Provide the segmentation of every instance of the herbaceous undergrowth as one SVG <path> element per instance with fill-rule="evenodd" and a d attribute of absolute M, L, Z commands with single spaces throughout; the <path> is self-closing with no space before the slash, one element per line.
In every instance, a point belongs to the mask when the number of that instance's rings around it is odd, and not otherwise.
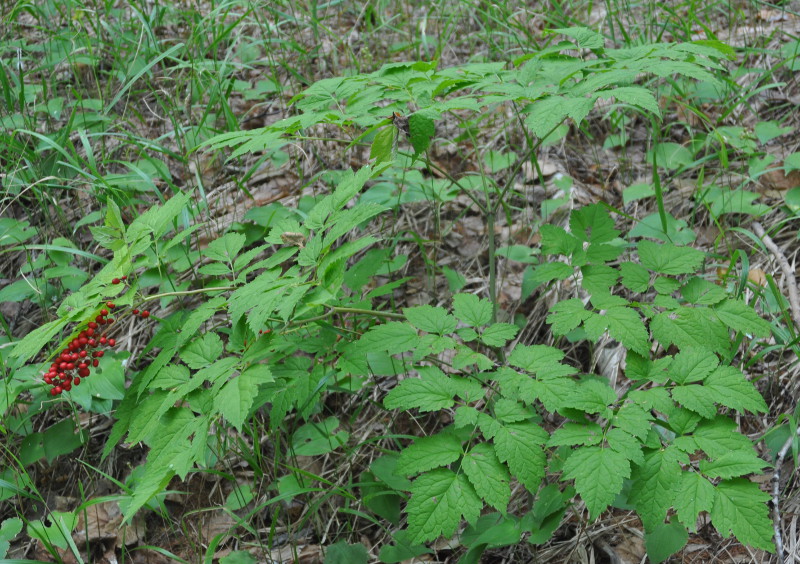
<path fill-rule="evenodd" d="M 384 399 L 386 409 L 452 412 L 452 424 L 434 435 L 418 438 L 401 452 L 395 466 L 398 474 L 413 477 L 407 509 L 410 543 L 419 543 L 454 534 L 463 520 L 473 524 L 489 507 L 514 524 L 518 533 L 539 531 L 542 525 L 533 518 L 537 507 L 525 515 L 509 515 L 510 483 L 515 479 L 533 495 L 542 495 L 546 473 L 555 472 L 574 487 L 593 520 L 614 503 L 636 509 L 652 544 L 680 530 L 695 529 L 699 513 L 707 512 L 718 532 L 752 546 L 772 551 L 772 527 L 766 503 L 770 496 L 745 477 L 769 465 L 757 456 L 752 441 L 737 430 L 736 414 L 767 412 L 765 401 L 736 365 L 738 334 L 768 337 L 770 328 L 747 303 L 729 296 L 724 289 L 695 274 L 702 269 L 705 254 L 695 249 L 646 240 L 624 244 L 605 209 L 595 204 L 573 212 L 569 231 L 552 225 L 542 226 L 542 251 L 557 260 L 540 265 L 535 272 L 541 282 L 571 279 L 584 291 L 553 306 L 548 319 L 554 334 L 597 342 L 606 333 L 627 348 L 625 380 L 612 387 L 606 378 L 580 372 L 565 362 L 562 350 L 544 345 L 516 345 L 502 364 L 481 353 L 506 346 L 516 335 L 517 326 L 491 322 L 491 303 L 471 295 L 455 295 L 451 312 L 439 307 L 423 306 L 403 310 L 408 321 L 387 323 L 368 330 L 355 346 L 409 356 L 417 362 L 414 376 L 402 380 Z M 542 422 L 556 414 L 561 422 L 551 434 Z M 446 351 L 452 352 L 449 364 L 434 360 Z"/>
<path fill-rule="evenodd" d="M 559 284 L 567 279 L 578 292 L 554 305 L 548 318 L 553 334 L 573 342 L 609 336 L 627 349 L 624 377 L 615 382 L 573 368 L 558 347 L 515 343 L 518 326 L 494 321 L 496 304 L 472 295 L 456 294 L 449 309 L 427 305 L 390 313 L 375 311 L 379 300 L 399 283 L 358 292 L 377 270 L 358 254 L 380 241 L 359 229 L 386 209 L 364 200 L 350 206 L 370 178 L 395 166 L 397 131 L 406 131 L 416 159 L 422 160 L 435 135 L 434 123 L 449 114 L 474 127 L 468 118 L 509 102 L 519 109 L 535 162 L 535 148 L 569 119 L 579 124 L 600 99 L 613 97 L 618 105 L 660 115 L 658 103 L 643 78 L 681 76 L 711 82 L 730 49 L 716 41 L 605 49 L 602 36 L 583 28 L 557 31 L 571 39 L 507 64 L 478 63 L 440 70 L 434 62 L 389 64 L 375 73 L 321 80 L 296 98 L 298 113 L 264 129 L 220 135 L 209 143 L 210 148 L 236 147 L 234 156 L 253 151 L 277 152 L 313 125 L 324 123 L 366 130 L 363 139 L 371 138 L 375 168 L 344 174 L 337 188 L 307 211 L 283 214 L 263 240 L 252 242 L 243 233 L 229 232 L 200 252 L 185 244 L 198 227 L 185 222 L 189 196 L 180 194 L 126 225 L 111 201 L 104 226 L 93 230 L 94 238 L 114 255 L 106 267 L 61 305 L 58 318 L 26 337 L 13 351 L 20 363 L 28 360 L 53 337 L 62 335 L 62 348 L 81 334 L 65 335 L 70 324 L 84 328 L 97 314 L 95 305 L 109 299 L 129 308 L 146 298 L 137 275 L 153 271 L 166 278 L 160 296 L 146 296 L 167 308 L 183 295 L 201 298 L 160 318 L 161 328 L 144 351 L 154 357 L 125 390 L 105 452 L 106 456 L 121 439 L 149 446 L 148 462 L 123 507 L 128 518 L 164 490 L 172 477 L 214 466 L 214 430 L 225 424 L 241 431 L 257 410 L 267 410 L 272 431 L 284 432 L 287 414 L 308 422 L 318 414 L 327 390 L 343 381 L 368 386 L 375 355 L 408 368 L 382 401 L 385 409 L 441 413 L 450 425 L 376 461 L 370 468 L 365 506 L 396 525 L 399 516 L 387 501 L 405 499 L 406 527 L 393 536 L 397 545 L 381 552 L 385 561 L 398 561 L 425 550 L 420 544 L 458 531 L 473 560 L 487 547 L 549 540 L 573 498 L 581 500 L 593 520 L 611 505 L 634 508 L 643 521 L 650 555 L 656 561 L 679 549 L 701 513 L 708 513 L 716 529 L 751 546 L 773 550 L 765 494 L 746 477 L 765 468 L 749 439 L 737 430 L 735 415 L 766 411 L 764 401 L 736 366 L 743 336 L 766 337 L 770 329 L 750 305 L 700 276 L 706 256 L 700 251 L 663 242 L 623 240 L 604 207 L 590 206 L 573 212 L 568 229 L 542 224 L 542 253 L 553 259 L 532 269 L 530 284 Z M 296 454 L 320 454 L 347 445 L 348 435 L 334 418 L 294 432 L 287 442 Z M 436 198 L 466 192 L 488 217 L 499 209 L 505 192 L 486 190 L 487 178 L 438 191 Z M 511 497 L 516 483 L 531 493 L 529 508 Z M 331 323 L 345 314 L 356 319 L 346 331 Z M 176 276 L 196 268 L 194 286 Z M 127 275 L 125 289 L 110 283 Z M 411 115 L 388 121 L 390 111 Z M 370 326 L 375 319 L 397 318 Z"/>

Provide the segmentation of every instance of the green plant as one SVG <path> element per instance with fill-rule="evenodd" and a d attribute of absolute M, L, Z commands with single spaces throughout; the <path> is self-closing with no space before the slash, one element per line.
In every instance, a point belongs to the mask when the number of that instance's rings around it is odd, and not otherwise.
<path fill-rule="evenodd" d="M 569 496 L 552 505 L 551 493 L 539 493 L 547 474 L 558 473 L 575 487 L 593 520 L 611 505 L 634 508 L 644 523 L 648 550 L 665 558 L 686 544 L 686 529 L 694 530 L 699 512 L 707 512 L 723 537 L 732 533 L 745 544 L 772 551 L 772 526 L 766 503 L 770 496 L 745 477 L 770 465 L 758 457 L 751 440 L 738 432 L 732 414 L 766 413 L 764 400 L 739 369 L 738 351 L 745 334 L 767 338 L 771 327 L 748 305 L 697 274 L 707 257 L 695 249 L 646 240 L 623 242 L 606 210 L 596 204 L 573 212 L 569 231 L 550 225 L 542 226 L 542 252 L 565 260 L 541 264 L 534 270 L 538 282 L 569 279 L 581 286 L 588 300 L 575 297 L 558 301 L 548 319 L 554 334 L 575 341 L 597 342 L 606 333 L 627 348 L 625 379 L 614 383 L 594 374 L 581 374 L 563 361 L 564 353 L 555 347 L 515 345 L 502 363 L 490 351 L 504 348 L 517 334 L 517 326 L 492 322 L 492 303 L 470 295 L 455 295 L 452 312 L 427 305 L 403 310 L 408 321 L 378 325 L 364 334 L 354 347 L 412 357 L 416 375 L 403 380 L 387 394 L 385 408 L 450 413 L 453 423 L 440 432 L 416 440 L 400 452 L 395 470 L 398 475 L 417 476 L 408 489 L 408 539 L 411 545 L 454 534 L 462 519 L 474 525 L 487 506 L 499 512 L 491 518 L 514 532 L 504 543 L 517 543 L 522 533 L 540 533 L 542 525 L 541 502 L 554 510 L 565 507 Z M 519 481 L 537 501 L 517 515 L 509 511 L 510 479 Z M 541 424 L 556 414 L 563 423 L 551 434 Z M 682 531 L 683 542 L 664 553 L 677 528 Z M 478 545 L 495 545 L 487 536 Z"/>
<path fill-rule="evenodd" d="M 282 453 L 274 467 L 274 497 L 257 503 L 245 520 L 267 509 L 279 513 L 280 502 L 315 491 L 356 503 L 354 488 L 362 490 L 369 519 L 400 523 L 400 502 L 406 498 L 407 524 L 381 552 L 384 561 L 397 561 L 427 549 L 420 544 L 468 524 L 463 537 L 473 560 L 486 548 L 518 543 L 524 533 L 533 544 L 547 542 L 577 493 L 593 519 L 611 505 L 635 507 L 644 522 L 651 557 L 661 560 L 677 549 L 701 511 L 708 511 L 719 532 L 768 551 L 772 546 L 763 493 L 744 477 L 765 467 L 728 413 L 764 412 L 765 403 L 736 367 L 745 335 L 768 336 L 770 328 L 749 305 L 700 276 L 704 253 L 672 244 L 621 239 L 604 207 L 589 206 L 572 213 L 569 230 L 542 224 L 542 255 L 565 257 L 562 262 L 540 262 L 536 250 L 494 246 L 494 219 L 514 205 L 514 178 L 527 161 L 537 170 L 537 149 L 567 133 L 568 119 L 579 126 L 600 99 L 615 98 L 614 111 L 660 113 L 652 87 L 676 74 L 713 83 L 731 49 L 716 41 L 606 49 L 603 36 L 585 28 L 554 30 L 569 39 L 507 63 L 473 63 L 440 70 L 435 62 L 392 63 L 373 73 L 328 79 L 315 83 L 295 99 L 299 113 L 263 129 L 222 134 L 204 143 L 211 151 L 235 147 L 231 158 L 262 151 L 253 170 L 267 159 L 282 159 L 286 145 L 307 139 L 307 128 L 325 123 L 346 129 L 353 144 L 370 144 L 374 167 L 326 175 L 337 185 L 328 196 L 302 198 L 297 209 L 260 209 L 247 214 L 258 225 L 236 226 L 201 250 L 191 240 L 202 226 L 189 196 L 180 192 L 126 222 L 116 202 L 131 199 L 110 189 L 150 176 L 138 165 L 125 177 L 103 176 L 105 223 L 90 230 L 110 260 L 90 278 L 75 284 L 54 318 L 16 344 L 9 366 L 16 370 L 5 392 L 8 405 L 27 391 L 36 407 L 13 425 L 13 432 L 31 437 L 29 419 L 54 402 L 33 375 L 40 366 L 23 366 L 55 337 L 66 369 L 80 349 L 83 328 L 98 322 L 97 304 L 110 302 L 146 319 L 152 311 L 131 308 L 152 302 L 160 328 L 139 355 L 149 361 L 131 369 L 127 353 L 106 354 L 103 379 L 111 384 L 97 396 L 72 388 L 67 397 L 86 410 L 108 412 L 114 404 L 116 422 L 103 452 L 106 457 L 121 440 L 149 446 L 147 460 L 126 485 L 125 516 L 155 504 L 173 477 L 213 470 L 233 442 L 226 431 L 248 434 L 256 446 L 241 455 L 263 477 L 258 432 L 271 433 Z M 489 300 L 457 293 L 450 311 L 427 305 L 392 312 L 388 297 L 405 279 L 367 285 L 403 264 L 367 230 L 392 204 L 420 200 L 438 203 L 466 195 L 485 218 L 489 240 Z M 339 392 L 367 400 L 376 386 L 375 373 L 404 376 L 383 399 L 384 408 L 435 413 L 453 423 L 373 462 L 357 484 L 337 485 L 295 464 L 294 458 L 353 449 L 350 421 L 327 412 L 326 401 Z M 516 344 L 518 325 L 498 321 L 496 256 L 531 264 L 525 288 L 569 279 L 586 293 L 557 303 L 550 316 L 553 334 L 572 342 L 595 341 L 607 334 L 628 349 L 625 386 L 571 367 L 558 347 Z M 472 140 L 483 121 L 509 106 L 521 125 L 518 146 L 485 154 L 479 174 L 454 175 L 429 159 L 426 152 L 436 140 L 436 122 L 453 116 L 465 132 L 456 142 Z M 186 49 L 177 44 L 119 75 L 111 102 L 98 105 L 106 117 L 161 61 L 184 69 Z M 214 74 L 194 76 L 194 94 L 210 86 L 218 104 L 235 84 L 225 64 Z M 48 137 L 32 135 L 76 169 L 93 166 Z M 512 478 L 531 494 L 528 506 L 510 498 Z M 677 152 L 664 142 L 654 148 L 653 168 Z M 658 186 L 661 237 L 670 237 Z M 15 237 L 25 237 L 25 225 L 6 225 Z M 408 136 L 409 153 L 399 151 L 401 131 Z M 211 30 L 221 44 L 232 28 Z M 544 484 L 545 477 L 557 475 L 567 485 Z M 262 430 L 252 422 L 263 414 L 270 423 Z M 430 272 L 448 273 L 431 259 Z M 226 128 L 236 126 L 223 106 Z M 560 423 L 552 434 L 544 419 Z M 451 271 L 452 287 L 464 283 Z M 687 165 L 680 155 L 668 165 Z"/>

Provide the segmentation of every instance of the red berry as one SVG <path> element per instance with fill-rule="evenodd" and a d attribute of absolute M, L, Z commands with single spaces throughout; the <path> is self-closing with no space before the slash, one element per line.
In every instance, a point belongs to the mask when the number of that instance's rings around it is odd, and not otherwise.
<path fill-rule="evenodd" d="M 88 354 L 86 350 L 81 350 L 79 353 L 79 358 L 85 358 L 87 355 Z"/>
<path fill-rule="evenodd" d="M 143 318 L 147 318 L 150 316 L 150 312 L 147 310 L 145 310 L 141 312 L 141 317 Z"/>
<path fill-rule="evenodd" d="M 63 389 L 61 386 L 57 386 L 54 388 L 55 394 L 59 394 L 62 393 Z"/>
<path fill-rule="evenodd" d="M 98 327 L 97 323 L 93 322 L 89 322 L 88 325 L 89 328 L 91 329 L 95 329 Z"/>
<path fill-rule="evenodd" d="M 81 370 L 80 369 L 78 373 L 80 377 L 87 377 L 90 373 L 89 369 L 87 368 Z M 80 378 L 76 377 L 77 380 L 80 380 L 78 379 Z"/>
<path fill-rule="evenodd" d="M 118 278 L 113 278 L 112 280 L 112 284 L 118 284 L 122 281 Z"/>
<path fill-rule="evenodd" d="M 109 302 L 106 303 L 106 306 L 110 309 L 114 309 L 116 307 L 114 303 L 109 301 Z"/>
<path fill-rule="evenodd" d="M 58 393 L 57 388 L 52 388 L 50 392 L 51 395 L 54 396 L 58 395 L 59 391 Z"/>
<path fill-rule="evenodd" d="M 137 309 L 133 309 L 132 311 L 133 315 L 137 315 L 139 314 L 139 310 Z"/>
<path fill-rule="evenodd" d="M 97 351 L 97 356 L 98 358 L 102 358 L 104 355 L 104 351 L 100 350 L 101 351 Z"/>
<path fill-rule="evenodd" d="M 121 280 L 127 280 L 127 276 L 125 275 L 121 277 Z"/>
<path fill-rule="evenodd" d="M 108 340 L 108 344 L 110 347 L 114 347 L 116 343 L 115 339 L 112 338 Z"/>
<path fill-rule="evenodd" d="M 111 324 L 114 323 L 115 319 L 113 318 L 108 318 L 106 321 L 107 324 Z"/>
<path fill-rule="evenodd" d="M 59 368 L 60 370 L 64 370 L 67 369 L 67 364 L 66 362 L 63 362 L 59 363 Z"/>
<path fill-rule="evenodd" d="M 49 376 L 45 376 L 44 378 L 44 382 L 49 385 L 53 384 L 52 383 L 52 378 Z"/>
<path fill-rule="evenodd" d="M 104 309 L 106 308 L 100 310 L 100 315 L 103 316 L 107 316 L 109 313 L 108 309 Z"/>
<path fill-rule="evenodd" d="M 68 382 L 64 384 L 63 385 L 63 390 L 66 391 L 70 391 L 71 389 L 71 384 L 72 383 Z"/>
<path fill-rule="evenodd" d="M 91 339 L 88 341 L 88 345 L 91 347 L 95 347 L 97 346 L 97 342 L 95 339 Z"/>
<path fill-rule="evenodd" d="M 74 370 L 75 366 L 74 363 L 70 362 L 71 363 L 67 363 L 66 368 L 66 370 Z"/>
<path fill-rule="evenodd" d="M 107 338 L 104 336 L 102 336 L 99 341 L 99 342 L 101 345 L 105 345 L 107 342 Z"/>
<path fill-rule="evenodd" d="M 94 367 L 98 367 L 99 363 L 99 361 L 98 359 L 94 359 L 92 362 L 92 366 Z"/>
<path fill-rule="evenodd" d="M 73 383 L 75 386 L 79 386 L 81 381 L 81 378 L 79 377 L 75 377 L 73 381 Z"/>
<path fill-rule="evenodd" d="M 79 338 L 79 343 L 81 347 L 82 347 L 88 344 L 88 338 L 84 336 Z"/>
<path fill-rule="evenodd" d="M 91 337 L 94 335 L 95 331 L 95 329 L 91 328 L 86 331 L 87 337 Z"/>

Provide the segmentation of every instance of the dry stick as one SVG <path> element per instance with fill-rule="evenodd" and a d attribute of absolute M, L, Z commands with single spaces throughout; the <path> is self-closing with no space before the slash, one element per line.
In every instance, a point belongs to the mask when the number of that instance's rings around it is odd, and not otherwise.
<path fill-rule="evenodd" d="M 766 233 L 760 222 L 753 222 L 752 226 L 755 233 L 762 241 L 777 261 L 784 275 L 786 284 L 788 288 L 788 296 L 792 317 L 797 329 L 800 330 L 800 299 L 798 295 L 797 285 L 794 272 L 785 256 L 776 244 Z"/>
<path fill-rule="evenodd" d="M 800 330 L 800 299 L 798 299 L 797 285 L 794 273 L 788 261 L 782 252 L 772 239 L 767 235 L 762 225 L 758 222 L 753 222 L 752 226 L 754 231 L 777 261 L 783 273 L 788 290 L 788 296 L 792 317 L 797 329 Z M 784 563 L 784 553 L 781 529 L 782 522 L 779 505 L 780 497 L 780 471 L 787 453 L 795 437 L 791 435 L 786 441 L 778 453 L 772 479 L 773 509 L 773 522 L 775 537 L 776 552 L 780 563 Z M 800 435 L 800 428 L 798 428 L 796 434 Z"/>

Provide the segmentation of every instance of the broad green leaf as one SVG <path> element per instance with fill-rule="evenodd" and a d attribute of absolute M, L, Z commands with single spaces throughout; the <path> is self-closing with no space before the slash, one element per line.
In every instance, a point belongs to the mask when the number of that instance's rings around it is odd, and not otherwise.
<path fill-rule="evenodd" d="M 359 347 L 366 350 L 379 350 L 386 351 L 391 354 L 395 354 L 409 351 L 415 349 L 419 342 L 419 337 L 416 329 L 407 323 L 399 322 L 390 322 L 373 327 L 364 334 L 359 341 Z"/>
<path fill-rule="evenodd" d="M 768 408 L 763 398 L 752 384 L 746 380 L 741 372 L 733 366 L 721 366 L 708 376 L 704 383 L 705 387 L 715 394 L 717 403 L 736 410 L 740 412 L 747 411 L 754 413 L 768 413 Z"/>
<path fill-rule="evenodd" d="M 679 523 L 675 522 L 673 517 L 673 521 L 669 523 L 660 523 L 650 531 L 645 531 L 645 544 L 649 560 L 653 564 L 659 564 L 683 548 L 688 543 L 688 534 L 686 528 Z"/>
<path fill-rule="evenodd" d="M 52 338 L 55 335 L 69 323 L 69 319 L 59 318 L 42 325 L 29 333 L 20 341 L 14 347 L 11 353 L 13 357 L 18 358 L 21 364 L 26 362 L 35 354 L 45 346 Z"/>
<path fill-rule="evenodd" d="M 564 358 L 564 354 L 561 350 L 545 345 L 535 345 L 531 346 L 521 345 L 517 345 L 514 349 L 509 357 L 509 364 L 533 373 L 545 372 L 549 375 L 553 374 L 551 369 L 565 367 L 559 361 Z M 576 373 L 573 369 L 569 374 Z"/>
<path fill-rule="evenodd" d="M 587 413 L 598 413 L 604 416 L 608 413 L 608 406 L 612 404 L 617 400 L 617 396 L 614 390 L 606 383 L 595 380 L 588 380 L 580 383 L 574 396 L 570 401 L 570 406 L 581 410 Z"/>
<path fill-rule="evenodd" d="M 577 448 L 565 462 L 563 480 L 575 479 L 575 487 L 589 510 L 592 521 L 604 511 L 622 489 L 624 479 L 630 477 L 630 463 L 624 455 L 611 449 L 594 446 Z"/>
<path fill-rule="evenodd" d="M 586 309 L 582 301 L 577 298 L 571 298 L 557 302 L 551 309 L 551 313 L 547 316 L 547 321 L 551 326 L 553 333 L 560 336 L 568 333 L 580 325 L 586 319 L 590 317 L 592 313 Z"/>
<path fill-rule="evenodd" d="M 502 425 L 493 436 L 495 450 L 500 460 L 507 463 L 512 474 L 531 492 L 537 491 L 544 476 L 544 469 L 546 461 L 545 454 L 541 447 L 548 440 L 549 434 L 536 424 L 526 422 Z"/>
<path fill-rule="evenodd" d="M 561 255 L 570 256 L 580 247 L 581 243 L 577 238 L 560 227 L 548 224 L 544 224 L 540 228 L 542 251 L 543 254 L 552 255 Z"/>
<path fill-rule="evenodd" d="M 758 337 L 768 337 L 771 332 L 770 324 L 759 316 L 752 307 L 741 301 L 732 299 L 728 299 L 712 309 L 719 319 L 726 325 L 736 331 L 753 334 Z"/>
<path fill-rule="evenodd" d="M 621 343 L 627 348 L 645 356 L 649 355 L 650 345 L 648 334 L 643 322 L 638 313 L 634 310 L 628 307 L 620 306 L 622 307 L 612 307 L 605 311 L 604 316 L 608 325 L 608 331 L 610 335 Z"/>
<path fill-rule="evenodd" d="M 647 530 L 651 530 L 664 521 L 668 509 L 672 507 L 675 496 L 675 489 L 679 482 L 682 473 L 680 462 L 688 462 L 686 455 L 672 446 L 666 449 L 654 451 L 645 455 L 644 462 L 634 468 L 631 477 L 633 484 L 629 498 L 634 505 Z"/>
<path fill-rule="evenodd" d="M 215 333 L 210 331 L 203 334 L 198 338 L 193 341 L 180 352 L 180 357 L 189 368 L 198 369 L 208 366 L 217 360 L 223 352 L 223 344 L 221 338 Z"/>
<path fill-rule="evenodd" d="M 614 223 L 605 207 L 598 204 L 592 204 L 573 211 L 570 218 L 570 228 L 573 235 L 583 242 L 598 243 L 603 243 L 611 241 L 618 237 L 620 232 L 614 228 Z"/>
<path fill-rule="evenodd" d="M 505 423 L 510 423 L 522 421 L 530 419 L 536 415 L 531 408 L 525 406 L 521 403 L 507 398 L 501 398 L 495 402 L 494 409 L 494 417 L 499 421 Z"/>
<path fill-rule="evenodd" d="M 605 39 L 603 35 L 591 29 L 584 27 L 573 27 L 569 28 L 563 28 L 550 30 L 550 33 L 555 33 L 565 35 L 574 38 L 577 42 L 578 46 L 587 49 L 602 49 L 605 43 Z"/>
<path fill-rule="evenodd" d="M 606 442 L 611 449 L 623 455 L 627 459 L 635 464 L 642 464 L 644 461 L 644 455 L 642 450 L 643 446 L 640 440 L 623 430 L 618 428 L 612 428 L 606 434 Z"/>
<path fill-rule="evenodd" d="M 620 102 L 626 103 L 651 112 L 657 116 L 660 116 L 660 110 L 651 90 L 640 87 L 625 87 L 624 86 L 614 88 L 610 90 L 599 93 L 600 98 L 614 97 Z"/>
<path fill-rule="evenodd" d="M 154 435 L 148 443 L 150 447 L 144 477 L 138 482 L 131 501 L 123 510 L 125 517 L 129 519 L 150 499 L 165 488 L 171 478 L 177 474 L 183 479 L 195 460 L 198 453 L 189 438 L 194 435 L 196 441 L 205 445 L 207 438 L 207 419 L 195 417 L 188 408 L 171 408 L 159 422 L 159 432 Z"/>
<path fill-rule="evenodd" d="M 761 474 L 764 467 L 770 465 L 758 457 L 752 449 L 733 451 L 726 453 L 712 461 L 700 460 L 700 471 L 709 478 L 717 478 L 728 479 L 754 473 Z"/>
<path fill-rule="evenodd" d="M 420 378 L 408 378 L 402 381 L 389 392 L 384 400 L 384 406 L 388 409 L 394 409 L 399 408 L 404 410 L 418 408 L 422 411 L 433 411 L 452 407 L 455 403 L 454 398 L 458 390 L 450 378 L 437 368 L 433 367 L 419 367 Z"/>
<path fill-rule="evenodd" d="M 601 265 L 588 265 L 581 267 L 581 271 L 583 278 L 581 284 L 588 293 L 592 294 L 609 294 L 611 286 L 615 285 L 619 277 L 618 270 L 601 263 Z"/>
<path fill-rule="evenodd" d="M 681 473 L 680 480 L 675 496 L 674 506 L 681 522 L 692 531 L 696 530 L 696 524 L 699 513 L 704 511 L 709 512 L 713 506 L 715 495 L 714 487 L 706 478 L 695 472 L 687 471 Z"/>
<path fill-rule="evenodd" d="M 701 308 L 688 308 L 682 305 L 677 311 L 659 313 L 651 320 L 650 328 L 654 338 L 666 348 L 671 344 L 676 344 L 680 349 L 689 348 L 708 349 L 717 353 L 724 353 L 730 345 L 730 340 L 727 328 L 717 320 L 709 320 L 702 312 Z"/>
<path fill-rule="evenodd" d="M 418 438 L 401 452 L 397 464 L 397 472 L 404 475 L 411 475 L 424 472 L 442 466 L 446 466 L 461 457 L 463 453 L 461 442 L 456 436 L 450 433 L 443 432 L 429 437 Z"/>
<path fill-rule="evenodd" d="M 538 100 L 533 103 L 529 115 L 524 122 L 538 138 L 542 139 L 546 137 L 569 116 L 576 124 L 580 124 L 595 104 L 593 99 L 581 97 L 552 96 Z"/>
<path fill-rule="evenodd" d="M 693 385 L 677 386 L 672 390 L 672 396 L 678 403 L 705 418 L 710 419 L 714 418 L 718 412 L 714 402 L 718 399 L 711 389 L 704 386 L 691 384 Z"/>
<path fill-rule="evenodd" d="M 374 137 L 370 150 L 370 158 L 375 160 L 374 164 L 377 165 L 383 162 L 391 161 L 393 145 L 398 133 L 398 129 L 394 125 L 390 125 L 381 129 Z"/>
<path fill-rule="evenodd" d="M 435 134 L 435 126 L 433 120 L 418 113 L 409 116 L 409 139 L 414 150 L 415 156 L 427 150 Z"/>
<path fill-rule="evenodd" d="M 478 518 L 483 504 L 465 475 L 456 473 L 447 469 L 437 469 L 423 475 L 416 479 L 412 486 L 412 496 L 407 506 L 408 520 L 408 530 L 414 543 L 421 543 L 443 536 L 449 537 L 455 532 L 462 519 L 472 523 Z"/>
<path fill-rule="evenodd" d="M 738 478 L 728 481 L 724 481 L 716 486 L 714 503 L 710 513 L 713 524 L 724 538 L 733 533 L 739 541 L 752 547 L 774 552 L 775 548 L 772 539 L 774 533 L 768 507 L 765 503 L 770 500 L 770 495 L 760 490 L 757 484 L 742 478 Z"/>
<path fill-rule="evenodd" d="M 674 381 L 679 384 L 702 381 L 718 366 L 719 362 L 715 354 L 705 349 L 687 348 L 678 353 L 669 367 L 668 372 L 669 377 Z"/>
<path fill-rule="evenodd" d="M 679 247 L 669 243 L 657 243 L 647 240 L 641 240 L 637 246 L 641 262 L 643 266 L 657 273 L 672 275 L 694 273 L 699 269 L 705 256 L 703 252 L 690 247 Z"/>
<path fill-rule="evenodd" d="M 482 342 L 489 346 L 496 347 L 504 347 L 507 342 L 515 337 L 519 330 L 519 328 L 515 325 L 507 323 L 495 323 L 484 330 L 480 337 Z"/>
<path fill-rule="evenodd" d="M 491 323 L 492 317 L 492 304 L 487 300 L 482 299 L 472 294 L 458 294 L 453 297 L 453 311 L 455 315 L 459 320 L 472 327 L 479 327 Z"/>
<path fill-rule="evenodd" d="M 406 308 L 402 311 L 411 324 L 418 329 L 431 333 L 442 335 L 446 333 L 451 333 L 455 331 L 457 324 L 456 318 L 447 313 L 443 308 L 435 307 L 428 305 Z"/>
<path fill-rule="evenodd" d="M 248 415 L 258 390 L 258 386 L 261 382 L 256 372 L 252 370 L 247 370 L 228 381 L 214 397 L 214 407 L 217 412 L 221 413 L 230 424 L 240 431 Z"/>
<path fill-rule="evenodd" d="M 700 422 L 692 436 L 697 446 L 712 458 L 719 458 L 728 452 L 749 450 L 753 450 L 753 444 L 750 439 L 738 432 L 736 423 L 727 417 L 717 416 L 714 420 Z"/>
<path fill-rule="evenodd" d="M 238 233 L 226 233 L 226 234 L 210 243 L 207 248 L 203 250 L 203 254 L 209 258 L 216 261 L 226 263 L 232 263 L 244 245 L 246 240 L 246 235 Z"/>
<path fill-rule="evenodd" d="M 622 277 L 622 284 L 632 291 L 642 293 L 648 290 L 650 283 L 650 274 L 647 269 L 638 264 L 630 262 L 623 262 L 619 267 Z"/>
<path fill-rule="evenodd" d="M 651 423 L 654 419 L 652 414 L 637 403 L 629 403 L 624 404 L 618 411 L 611 422 L 617 427 L 624 430 L 634 436 L 644 440 L 651 428 Z"/>
<path fill-rule="evenodd" d="M 477 494 L 489 505 L 504 513 L 506 512 L 511 493 L 509 485 L 509 476 L 507 468 L 498 460 L 492 447 L 487 443 L 480 443 L 471 449 L 463 459 L 461 467 L 473 486 Z"/>
<path fill-rule="evenodd" d="M 362 202 L 358 205 L 349 209 L 334 211 L 330 217 L 326 219 L 324 227 L 331 227 L 325 235 L 322 245 L 324 251 L 328 251 L 341 237 L 363 223 L 384 211 L 386 208 L 373 202 Z"/>
<path fill-rule="evenodd" d="M 719 286 L 699 277 L 693 277 L 680 288 L 681 295 L 690 303 L 704 305 L 712 305 L 721 301 L 727 297 L 725 290 Z"/>
<path fill-rule="evenodd" d="M 597 423 L 591 422 L 587 424 L 581 424 L 568 422 L 554 432 L 548 441 L 546 446 L 564 446 L 587 445 L 595 445 L 600 443 L 603 439 L 603 430 Z"/>
<path fill-rule="evenodd" d="M 560 262 L 547 262 L 534 266 L 528 279 L 537 285 L 549 282 L 553 280 L 564 280 L 574 275 L 574 269 L 571 265 Z"/>

